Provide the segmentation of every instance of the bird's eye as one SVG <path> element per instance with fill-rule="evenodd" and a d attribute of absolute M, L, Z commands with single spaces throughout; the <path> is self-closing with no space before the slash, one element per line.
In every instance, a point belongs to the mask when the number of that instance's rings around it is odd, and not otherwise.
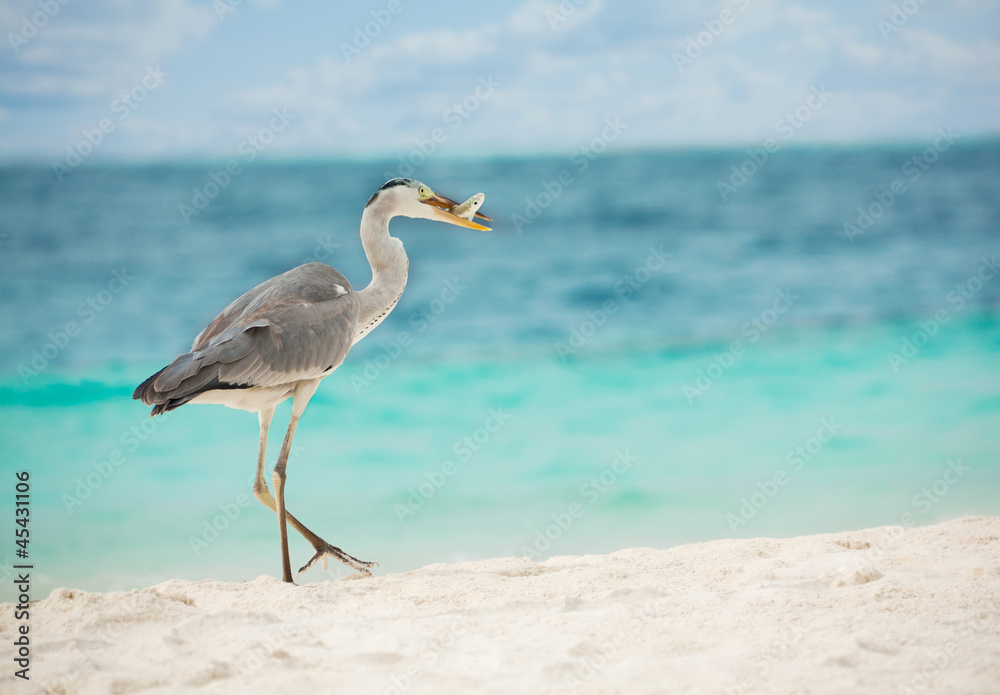
<path fill-rule="evenodd" d="M 426 186 L 422 186 L 419 190 L 419 195 L 422 197 L 427 197 L 431 194 L 429 190 Z"/>

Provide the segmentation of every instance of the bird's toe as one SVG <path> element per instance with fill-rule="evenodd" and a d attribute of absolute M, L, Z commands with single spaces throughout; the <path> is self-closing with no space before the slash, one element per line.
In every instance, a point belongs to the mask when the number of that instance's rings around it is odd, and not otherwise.
<path fill-rule="evenodd" d="M 328 559 L 331 557 L 363 574 L 371 575 L 370 568 L 379 565 L 375 562 L 361 561 L 351 556 L 340 549 L 329 544 L 324 543 L 323 545 L 316 548 L 316 552 L 313 556 L 299 571 L 300 574 L 310 569 L 318 560 L 321 561 L 324 571 L 328 569 Z"/>

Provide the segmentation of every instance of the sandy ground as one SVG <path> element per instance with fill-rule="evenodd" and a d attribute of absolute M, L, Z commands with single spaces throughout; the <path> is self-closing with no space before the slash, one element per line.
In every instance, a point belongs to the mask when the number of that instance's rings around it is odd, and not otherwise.
<path fill-rule="evenodd" d="M 428 567 L 399 575 L 351 578 L 299 587 L 266 576 L 247 583 L 169 581 L 137 592 L 100 594 L 61 589 L 34 606 L 31 619 L 32 659 L 30 684 L 17 680 L 9 657 L 0 681 L 0 692 L 109 693 L 557 693 L 1000 693 L 1000 518 L 975 517 L 917 529 L 897 527 L 786 539 L 726 540 L 660 550 L 634 549 L 603 556 L 557 557 L 541 563 L 514 558 Z M 12 604 L 4 604 L 0 640 L 8 652 L 15 636 Z"/>

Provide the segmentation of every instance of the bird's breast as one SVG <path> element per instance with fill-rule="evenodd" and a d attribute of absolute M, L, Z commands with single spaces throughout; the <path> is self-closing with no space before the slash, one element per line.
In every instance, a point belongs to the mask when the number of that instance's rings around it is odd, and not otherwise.
<path fill-rule="evenodd" d="M 398 303 L 402 293 L 400 293 L 382 309 L 374 312 L 369 316 L 360 318 L 363 320 L 359 322 L 355 338 L 352 344 L 357 342 L 366 335 L 385 319 Z"/>

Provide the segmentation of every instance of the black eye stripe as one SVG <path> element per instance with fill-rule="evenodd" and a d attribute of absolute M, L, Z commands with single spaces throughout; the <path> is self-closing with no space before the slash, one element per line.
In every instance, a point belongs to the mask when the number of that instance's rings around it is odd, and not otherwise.
<path fill-rule="evenodd" d="M 396 187 L 402 185 L 408 185 L 414 182 L 414 179 L 402 178 L 395 178 L 385 183 L 374 193 L 366 204 L 365 208 L 369 207 L 376 198 L 377 198 L 381 191 Z"/>
<path fill-rule="evenodd" d="M 405 178 L 396 178 L 387 182 L 381 186 L 379 190 L 383 190 L 395 187 L 401 185 L 407 185 L 415 182 L 411 179 Z"/>

